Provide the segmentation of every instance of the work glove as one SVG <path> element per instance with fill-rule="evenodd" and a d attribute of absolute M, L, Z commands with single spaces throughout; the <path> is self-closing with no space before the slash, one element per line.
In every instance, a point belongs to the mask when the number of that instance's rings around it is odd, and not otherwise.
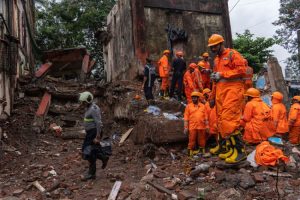
<path fill-rule="evenodd" d="M 184 135 L 187 135 L 188 133 L 188 129 L 185 128 L 184 131 Z"/>
<path fill-rule="evenodd" d="M 217 82 L 221 79 L 221 74 L 219 72 L 215 72 L 211 74 L 211 79 Z"/>

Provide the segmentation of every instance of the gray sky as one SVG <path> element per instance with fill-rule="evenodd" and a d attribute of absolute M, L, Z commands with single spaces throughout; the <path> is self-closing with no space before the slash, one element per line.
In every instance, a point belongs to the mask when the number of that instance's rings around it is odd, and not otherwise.
<path fill-rule="evenodd" d="M 241 33 L 246 29 L 249 29 L 251 33 L 255 34 L 255 36 L 271 37 L 275 35 L 275 31 L 279 28 L 271 24 L 278 19 L 279 15 L 279 11 L 280 5 L 279 0 L 229 0 L 229 10 L 231 10 L 230 14 L 232 33 L 234 38 L 236 32 Z M 283 60 L 290 56 L 287 51 L 282 47 L 277 45 L 270 48 L 274 50 L 274 53 L 283 69 L 285 68 Z M 233 9 L 233 7 L 236 3 L 236 5 Z"/>

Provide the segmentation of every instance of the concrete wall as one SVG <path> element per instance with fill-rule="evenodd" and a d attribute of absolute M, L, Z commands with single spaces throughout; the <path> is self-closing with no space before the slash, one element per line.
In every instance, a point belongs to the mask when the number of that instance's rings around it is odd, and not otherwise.
<path fill-rule="evenodd" d="M 8 115 L 10 115 L 12 108 L 14 96 L 14 91 L 16 87 L 17 79 L 19 76 L 25 73 L 25 70 L 29 71 L 33 68 L 34 60 L 32 49 L 31 40 L 30 42 L 28 27 L 33 31 L 34 29 L 34 5 L 33 0 L 29 0 L 25 1 L 25 5 L 23 6 L 22 0 L 2 0 L 0 3 L 0 13 L 3 15 L 4 19 L 0 19 L 0 115 L 4 115 L 4 111 Z M 26 10 L 28 15 L 29 25 L 27 26 L 24 7 Z"/>
<path fill-rule="evenodd" d="M 163 50 L 168 48 L 167 34 L 165 30 L 168 23 L 173 27 L 185 30 L 188 35 L 188 40 L 185 42 L 178 43 L 174 45 L 174 50 L 180 50 L 184 51 L 186 60 L 189 60 L 197 57 L 204 52 L 209 50 L 207 47 L 207 43 L 209 36 L 213 33 L 219 33 L 224 35 L 224 27 L 221 15 L 204 14 L 197 12 L 184 11 L 180 12 L 169 12 L 168 10 L 155 8 L 144 8 L 146 21 L 145 25 L 146 29 L 146 48 L 149 49 L 149 53 L 157 59 L 160 57 Z"/>
<path fill-rule="evenodd" d="M 145 59 L 148 55 L 152 55 L 157 61 L 163 50 L 168 48 L 167 34 L 166 29 L 168 24 L 175 28 L 184 29 L 188 35 L 188 41 L 173 43 L 173 50 L 179 49 L 184 51 L 188 60 L 197 57 L 207 50 L 207 42 L 210 35 L 214 33 L 222 34 L 225 38 L 226 42 L 226 46 L 231 46 L 232 40 L 228 9 L 228 0 L 216 0 L 212 1 L 206 0 L 176 0 L 176 4 L 173 0 L 123 0 L 118 2 L 107 17 L 108 32 L 112 35 L 112 38 L 104 48 L 105 69 L 107 74 L 107 81 L 114 81 L 120 79 L 132 79 L 142 72 Z"/>
<path fill-rule="evenodd" d="M 111 82 L 109 81 L 120 79 L 132 79 L 136 73 L 135 67 L 136 65 L 134 57 L 133 31 L 132 24 L 131 9 L 130 0 L 122 0 L 117 3 L 113 8 L 107 17 L 108 32 L 112 33 L 112 39 L 104 49 L 105 70 L 107 75 L 107 81 Z"/>

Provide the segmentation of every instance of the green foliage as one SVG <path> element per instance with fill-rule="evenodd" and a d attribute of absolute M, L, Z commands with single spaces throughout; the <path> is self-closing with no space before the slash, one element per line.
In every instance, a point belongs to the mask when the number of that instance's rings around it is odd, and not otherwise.
<path fill-rule="evenodd" d="M 297 57 L 297 51 L 298 47 L 297 40 L 297 30 L 300 29 L 300 1 L 298 0 L 280 0 L 279 19 L 273 23 L 275 25 L 280 27 L 276 32 L 276 37 L 280 40 L 280 44 L 292 54 L 292 55 L 287 61 L 287 68 L 292 68 L 296 65 L 300 66 L 299 65 L 299 63 L 298 59 L 294 59 Z M 300 75 L 298 72 L 298 76 Z"/>
<path fill-rule="evenodd" d="M 257 73 L 263 65 L 263 63 L 266 63 L 268 59 L 272 54 L 273 50 L 268 49 L 274 45 L 274 44 L 278 43 L 278 40 L 271 38 L 260 37 L 254 38 L 254 34 L 250 33 L 250 31 L 248 30 L 244 30 L 246 31 L 242 34 L 236 33 L 237 38 L 233 40 L 233 47 L 243 55 L 248 61 L 249 66 L 253 67 L 255 73 Z"/>
<path fill-rule="evenodd" d="M 98 62 L 102 62 L 102 45 L 100 41 L 94 38 L 94 35 L 96 31 L 103 28 L 106 23 L 106 17 L 109 12 L 115 3 L 115 0 L 62 0 L 58 1 L 54 0 L 36 0 L 36 40 L 41 49 L 45 50 L 61 48 L 69 48 L 81 46 L 85 46 L 90 52 L 92 57 L 96 58 Z"/>
<path fill-rule="evenodd" d="M 275 25 L 280 27 L 276 32 L 277 36 L 280 40 L 280 42 L 290 53 L 295 54 L 297 50 L 297 36 L 296 38 L 297 29 L 300 29 L 300 1 L 298 0 L 280 0 L 279 19 L 273 23 Z"/>

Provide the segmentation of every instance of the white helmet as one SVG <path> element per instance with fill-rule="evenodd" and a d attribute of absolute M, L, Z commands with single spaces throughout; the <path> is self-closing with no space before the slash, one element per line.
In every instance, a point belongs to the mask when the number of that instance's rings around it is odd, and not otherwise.
<path fill-rule="evenodd" d="M 84 102 L 91 103 L 93 101 L 93 97 L 92 93 L 91 93 L 87 91 L 86 91 L 82 93 L 80 93 L 79 100 L 80 102 Z"/>

